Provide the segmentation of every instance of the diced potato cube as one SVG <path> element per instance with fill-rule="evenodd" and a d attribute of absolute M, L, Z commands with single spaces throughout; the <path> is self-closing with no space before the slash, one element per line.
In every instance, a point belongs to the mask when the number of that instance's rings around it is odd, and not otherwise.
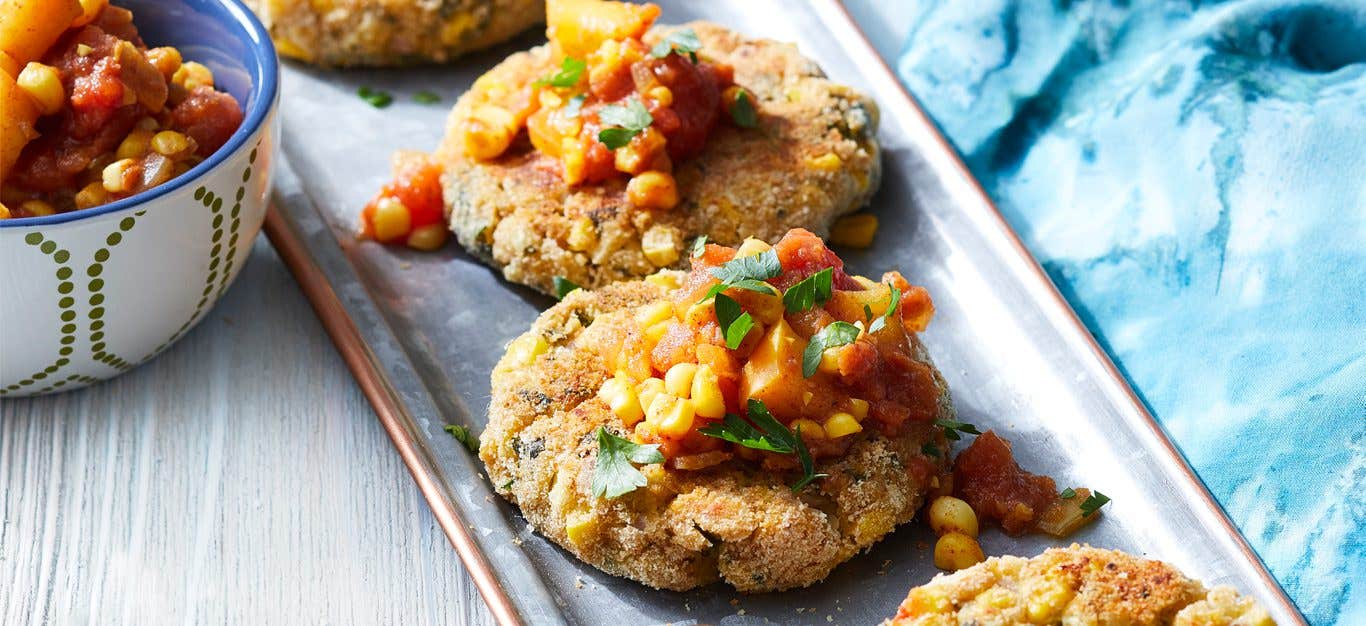
<path fill-rule="evenodd" d="M 791 415 L 800 414 L 803 392 L 807 391 L 806 380 L 802 375 L 801 357 L 806 342 L 796 335 L 785 319 L 780 318 L 769 329 L 742 368 L 740 387 L 741 400 L 755 399 L 763 401 L 773 413 Z"/>
<path fill-rule="evenodd" d="M 832 438 L 837 438 L 856 433 L 862 431 L 862 426 L 851 414 L 844 412 L 836 412 L 827 419 L 824 425 L 825 433 Z"/>

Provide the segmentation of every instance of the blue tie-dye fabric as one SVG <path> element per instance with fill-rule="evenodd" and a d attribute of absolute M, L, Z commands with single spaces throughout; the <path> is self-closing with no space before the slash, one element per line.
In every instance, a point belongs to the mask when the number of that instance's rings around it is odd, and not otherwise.
<path fill-rule="evenodd" d="M 1366 1 L 1099 2 L 1054 0 L 916 1 L 847 0 L 856 15 L 911 90 L 953 142 L 1024 240 L 1170 433 L 1192 464 L 1309 619 L 1316 624 L 1366 624 L 1366 288 Z"/>

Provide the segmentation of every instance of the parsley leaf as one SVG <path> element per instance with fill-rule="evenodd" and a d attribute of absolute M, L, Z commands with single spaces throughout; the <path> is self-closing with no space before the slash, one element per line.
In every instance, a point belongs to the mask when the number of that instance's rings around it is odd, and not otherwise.
<path fill-rule="evenodd" d="M 622 128 L 607 128 L 599 131 L 598 140 L 605 145 L 611 150 L 614 150 L 628 145 L 630 141 L 639 131 L 630 130 Z"/>
<path fill-rule="evenodd" d="M 794 449 L 784 441 L 756 428 L 738 416 L 727 413 L 722 423 L 715 423 L 698 430 L 701 434 L 712 437 L 722 439 L 749 448 L 784 454 L 794 453 Z"/>
<path fill-rule="evenodd" d="M 870 334 L 880 331 L 895 314 L 901 298 L 901 292 L 896 286 L 890 286 L 891 291 L 890 302 L 886 310 L 883 315 L 872 321 L 868 328 Z"/>
<path fill-rule="evenodd" d="M 828 325 L 813 336 L 803 354 L 803 376 L 808 379 L 815 374 L 821 361 L 823 351 L 829 348 L 845 345 L 854 342 L 861 332 L 858 327 L 843 321 L 836 321 Z"/>
<path fill-rule="evenodd" d="M 1059 497 L 1063 499 L 1073 499 L 1076 495 L 1076 491 L 1071 487 L 1065 489 L 1061 492 Z"/>
<path fill-rule="evenodd" d="M 727 347 L 732 350 L 737 349 L 754 325 L 752 317 L 749 313 L 744 311 L 740 304 L 732 298 L 718 292 L 715 296 L 714 308 L 725 338 Z"/>
<path fill-rule="evenodd" d="M 537 80 L 533 84 L 537 86 L 549 86 L 563 88 L 573 87 L 578 83 L 587 67 L 586 61 L 566 56 L 562 61 L 560 71 L 550 76 Z"/>
<path fill-rule="evenodd" d="M 439 95 L 431 91 L 425 90 L 416 92 L 412 96 L 412 100 L 417 103 L 422 104 L 432 104 L 439 103 L 441 99 Z"/>
<path fill-rule="evenodd" d="M 562 299 L 574 290 L 581 289 L 581 287 L 572 281 L 561 276 L 555 276 L 553 279 L 553 288 L 556 295 L 557 299 Z"/>
<path fill-rule="evenodd" d="M 586 95 L 580 94 L 569 99 L 564 109 L 566 115 L 570 117 L 578 117 L 580 114 L 582 106 L 586 99 Z"/>
<path fill-rule="evenodd" d="M 775 251 L 770 249 L 760 254 L 737 258 L 711 270 L 711 274 L 724 283 L 735 284 L 748 279 L 763 281 L 777 276 L 782 272 L 782 267 Z"/>
<path fill-rule="evenodd" d="M 448 433 L 467 448 L 472 453 L 478 453 L 480 446 L 478 438 L 466 427 L 460 425 L 448 424 L 442 427 Z"/>
<path fill-rule="evenodd" d="M 698 430 L 701 434 L 725 440 L 749 448 L 784 454 L 796 454 L 803 469 L 803 477 L 790 487 L 796 492 L 813 481 L 827 475 L 814 473 L 814 462 L 800 434 L 800 429 L 795 433 L 771 415 L 762 400 L 750 399 L 748 403 L 748 422 L 733 414 L 727 414 L 722 422 Z"/>
<path fill-rule="evenodd" d="M 360 86 L 357 91 L 358 96 L 372 106 L 376 108 L 384 108 L 390 105 L 393 100 L 392 95 L 384 91 L 373 89 L 367 86 Z"/>
<path fill-rule="evenodd" d="M 634 466 L 636 464 L 664 463 L 664 457 L 659 451 L 657 444 L 644 445 L 636 444 L 624 438 L 614 435 L 603 426 L 599 426 L 596 433 L 599 449 L 593 478 L 592 489 L 595 496 L 614 499 L 632 491 L 647 484 L 647 478 Z"/>
<path fill-rule="evenodd" d="M 1098 491 L 1094 491 L 1079 507 L 1084 517 L 1089 517 L 1110 501 L 1111 499 Z"/>
<path fill-rule="evenodd" d="M 653 123 L 653 118 L 639 99 L 630 99 L 625 106 L 611 105 L 602 107 L 599 111 L 599 120 L 607 127 L 599 131 L 598 140 L 613 150 L 627 145 L 631 139 Z"/>
<path fill-rule="evenodd" d="M 655 44 L 651 51 L 651 55 L 656 58 L 664 58 L 675 52 L 687 54 L 693 63 L 697 63 L 696 51 L 701 49 L 702 45 L 694 30 L 689 28 L 672 32 Z"/>
<path fill-rule="evenodd" d="M 832 292 L 832 286 L 833 268 L 826 268 L 806 278 L 789 288 L 783 296 L 783 301 L 788 312 L 793 313 L 804 311 L 823 304 L 830 299 Z"/>
<path fill-rule="evenodd" d="M 731 288 L 741 289 L 771 295 L 778 295 L 778 289 L 765 282 L 752 279 L 746 279 L 731 283 L 722 282 L 712 286 L 698 302 L 701 302 L 711 298 Z"/>
<path fill-rule="evenodd" d="M 961 439 L 963 433 L 974 435 L 978 435 L 982 434 L 974 425 L 959 421 L 940 419 L 936 419 L 935 424 L 943 428 L 945 437 L 949 440 L 953 441 L 957 441 Z"/>
<path fill-rule="evenodd" d="M 735 100 L 729 105 L 729 112 L 733 122 L 738 126 L 742 128 L 755 128 L 759 126 L 757 113 L 755 109 L 750 95 L 748 91 L 744 89 L 740 89 L 736 95 Z"/>
<path fill-rule="evenodd" d="M 937 446 L 933 443 L 927 442 L 922 445 L 921 452 L 926 455 L 936 457 L 940 456 L 940 452 Z"/>
<path fill-rule="evenodd" d="M 704 234 L 697 237 L 694 241 L 691 247 L 691 258 L 699 258 L 705 251 L 706 245 L 708 240 L 708 236 Z"/>

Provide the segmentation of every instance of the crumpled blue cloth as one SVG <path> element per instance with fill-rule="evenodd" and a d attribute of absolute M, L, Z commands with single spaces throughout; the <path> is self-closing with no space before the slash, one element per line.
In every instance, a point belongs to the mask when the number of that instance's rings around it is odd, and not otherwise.
<path fill-rule="evenodd" d="M 1310 621 L 1316 624 L 1366 624 L 1366 0 L 1192 2 L 1052 0 L 912 1 L 846 0 L 908 87 L 945 132 L 1026 243 L 1181 448 L 1188 459 Z"/>

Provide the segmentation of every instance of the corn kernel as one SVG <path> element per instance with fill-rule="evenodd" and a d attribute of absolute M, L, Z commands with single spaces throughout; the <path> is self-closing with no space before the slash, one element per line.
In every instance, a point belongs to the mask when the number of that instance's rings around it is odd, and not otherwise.
<path fill-rule="evenodd" d="M 654 265 L 660 267 L 667 266 L 677 261 L 680 255 L 681 237 L 677 229 L 671 226 L 655 225 L 646 230 L 642 237 L 641 243 L 643 255 Z"/>
<path fill-rule="evenodd" d="M 580 251 L 585 251 L 591 249 L 597 242 L 598 237 L 593 221 L 589 218 L 583 217 L 574 221 L 567 237 L 567 244 L 571 250 Z"/>
<path fill-rule="evenodd" d="M 662 270 L 648 276 L 644 279 L 647 283 L 661 287 L 668 290 L 675 290 L 681 287 L 680 275 L 676 272 L 667 270 Z"/>
<path fill-rule="evenodd" d="M 184 134 L 174 131 L 167 130 L 156 133 L 151 139 L 150 145 L 156 152 L 165 156 L 176 156 L 184 154 L 191 149 L 190 141 Z"/>
<path fill-rule="evenodd" d="M 736 254 L 736 258 L 758 255 L 771 249 L 769 244 L 759 239 L 750 237 L 744 240 L 741 245 L 737 248 Z"/>
<path fill-rule="evenodd" d="M 150 116 L 145 116 L 137 121 L 135 128 L 142 130 L 154 132 L 159 129 L 159 122 L 154 118 Z"/>
<path fill-rule="evenodd" d="M 581 142 L 573 138 L 564 138 L 561 143 L 561 161 L 565 183 L 572 186 L 583 182 L 586 178 L 586 154 Z"/>
<path fill-rule="evenodd" d="M 75 195 L 74 200 L 75 206 L 79 209 L 85 209 L 104 204 L 109 202 L 109 194 L 104 188 L 101 182 L 92 182 L 84 187 Z"/>
<path fill-rule="evenodd" d="M 829 152 L 807 160 L 808 165 L 814 169 L 829 172 L 837 171 L 842 164 L 841 158 L 833 152 Z"/>
<path fill-rule="evenodd" d="M 518 367 L 531 364 L 536 357 L 548 351 L 549 345 L 545 338 L 537 334 L 526 334 L 512 341 L 508 346 L 505 356 L 507 366 Z"/>
<path fill-rule="evenodd" d="M 849 400 L 850 409 L 849 411 L 855 418 L 861 422 L 867 417 L 869 407 L 869 403 L 865 400 L 854 398 Z"/>
<path fill-rule="evenodd" d="M 978 542 L 973 538 L 963 534 L 951 532 L 941 536 L 937 541 L 934 548 L 934 563 L 937 568 L 949 571 L 956 571 L 970 567 L 985 560 L 985 556 Z"/>
<path fill-rule="evenodd" d="M 691 363 L 676 363 L 665 373 L 665 388 L 668 393 L 681 398 L 686 398 L 690 396 L 693 380 L 698 368 L 697 364 Z"/>
<path fill-rule="evenodd" d="M 722 418 L 725 413 L 725 403 L 717 375 L 711 366 L 705 364 L 699 366 L 693 376 L 690 394 L 697 415 L 706 418 Z"/>
<path fill-rule="evenodd" d="M 673 105 L 673 95 L 671 90 L 667 86 L 659 85 L 646 90 L 646 96 L 658 103 L 659 105 L 667 107 Z"/>
<path fill-rule="evenodd" d="M 119 159 L 126 159 L 135 158 L 144 155 L 149 149 L 153 135 L 150 131 L 139 129 L 135 129 L 128 134 L 118 146 L 115 156 Z"/>
<path fill-rule="evenodd" d="M 674 306 L 672 302 L 667 300 L 660 300 L 645 306 L 638 310 L 636 314 L 636 321 L 642 326 L 648 327 L 660 322 L 668 320 L 674 316 Z"/>
<path fill-rule="evenodd" d="M 135 164 L 134 159 L 121 159 L 111 163 L 102 170 L 102 183 L 105 190 L 110 193 L 121 193 L 129 190 L 131 186 L 128 180 L 128 173 Z"/>
<path fill-rule="evenodd" d="M 672 175 L 661 172 L 650 171 L 641 173 L 632 177 L 627 186 L 627 196 L 633 206 L 646 209 L 670 209 L 676 206 L 678 202 L 678 195 L 675 181 Z"/>
<path fill-rule="evenodd" d="M 837 245 L 859 248 L 865 248 L 871 245 L 879 226 L 878 219 L 875 215 L 864 213 L 843 217 L 836 221 L 831 230 L 830 243 Z"/>
<path fill-rule="evenodd" d="M 172 81 L 176 72 L 180 69 L 183 60 L 179 51 L 173 47 L 158 47 L 147 50 L 145 54 L 147 59 L 163 76 L 168 81 Z"/>
<path fill-rule="evenodd" d="M 839 374 L 839 369 L 838 362 L 840 353 L 842 346 L 841 347 L 829 348 L 822 351 L 821 358 L 818 367 L 818 371 L 829 374 Z"/>
<path fill-rule="evenodd" d="M 407 206 L 395 197 L 384 197 L 377 202 L 371 217 L 374 236 L 376 240 L 387 243 L 399 240 L 406 237 L 411 229 L 411 214 Z"/>
<path fill-rule="evenodd" d="M 406 245 L 411 248 L 423 251 L 433 251 L 442 247 L 448 239 L 448 231 L 442 223 L 432 223 L 413 229 L 406 239 Z"/>
<path fill-rule="evenodd" d="M 607 403 L 614 414 L 628 427 L 633 426 L 643 418 L 644 413 L 636 393 L 631 387 L 628 379 L 619 375 L 605 382 L 600 388 L 597 394 L 600 399 Z"/>
<path fill-rule="evenodd" d="M 799 431 L 804 438 L 818 439 L 822 439 L 826 438 L 826 433 L 824 428 L 818 423 L 810 419 L 802 418 L 793 421 L 789 426 L 794 432 Z"/>
<path fill-rule="evenodd" d="M 514 134 L 511 128 L 506 126 L 494 126 L 480 120 L 471 119 L 467 122 L 462 136 L 465 153 L 478 160 L 489 160 L 497 157 L 507 150 L 513 140 Z"/>
<path fill-rule="evenodd" d="M 202 86 L 210 88 L 214 86 L 214 76 L 209 68 L 199 63 L 191 61 L 182 63 L 174 72 L 171 79 L 172 83 L 179 85 L 188 91 L 192 91 L 196 88 Z"/>
<path fill-rule="evenodd" d="M 651 404 L 651 412 L 656 413 L 656 419 L 651 420 L 656 426 L 661 434 L 674 437 L 681 437 L 685 435 L 691 430 L 695 415 L 695 408 L 691 400 L 660 393 Z"/>
<path fill-rule="evenodd" d="M 564 102 L 560 95 L 554 91 L 549 89 L 542 89 L 537 96 L 541 107 L 547 109 L 555 109 L 560 107 Z"/>
<path fill-rule="evenodd" d="M 66 100 L 66 95 L 59 75 L 56 69 L 50 66 L 35 62 L 30 62 L 22 70 L 16 80 L 19 87 L 31 97 L 42 114 L 49 115 L 59 112 Z"/>
<path fill-rule="evenodd" d="M 836 412 L 827 419 L 824 425 L 825 434 L 831 438 L 837 438 L 856 433 L 861 431 L 862 427 L 859 423 L 851 414 L 844 412 Z"/>
<path fill-rule="evenodd" d="M 978 520 L 976 514 L 968 503 L 958 498 L 950 496 L 941 496 L 931 503 L 928 513 L 928 520 L 931 527 L 938 535 L 953 532 L 959 533 L 972 537 L 977 537 L 979 529 Z"/>
<path fill-rule="evenodd" d="M 26 201 L 20 204 L 20 210 L 30 216 L 47 216 L 55 214 L 55 208 L 50 204 L 44 201 L 35 199 Z"/>
<path fill-rule="evenodd" d="M 653 402 L 658 395 L 664 392 L 664 380 L 652 377 L 648 378 L 636 385 L 635 392 L 638 398 L 640 405 L 648 410 L 652 406 Z"/>
<path fill-rule="evenodd" d="M 651 344 L 655 344 L 659 342 L 667 332 L 669 328 L 669 322 L 660 322 L 647 327 L 644 332 L 644 335 Z"/>
<path fill-rule="evenodd" d="M 1071 589 L 1057 581 L 1051 580 L 1044 582 L 1038 587 L 1031 591 L 1026 602 L 1026 612 L 1031 622 L 1038 624 L 1052 623 L 1056 622 L 1068 603 L 1072 600 L 1074 594 Z"/>

